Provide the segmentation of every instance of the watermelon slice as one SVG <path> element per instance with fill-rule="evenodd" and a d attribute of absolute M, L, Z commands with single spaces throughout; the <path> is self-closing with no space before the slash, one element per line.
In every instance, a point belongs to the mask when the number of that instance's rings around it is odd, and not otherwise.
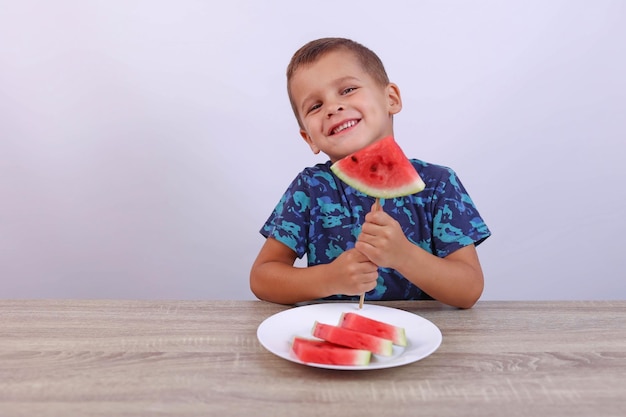
<path fill-rule="evenodd" d="M 339 321 L 339 326 L 345 328 L 391 340 L 396 345 L 405 347 L 407 345 L 407 341 L 404 327 L 394 326 L 390 324 L 365 317 L 356 313 L 346 312 L 348 313 L 343 313 Z"/>
<path fill-rule="evenodd" d="M 355 349 L 361 349 L 370 351 L 374 353 L 386 356 L 391 356 L 393 352 L 393 346 L 392 341 L 368 334 L 336 326 L 322 323 L 316 321 L 313 328 L 313 336 L 317 337 L 328 342 Z"/>
<path fill-rule="evenodd" d="M 335 365 L 356 366 L 369 365 L 372 353 L 369 350 L 357 349 L 341 346 L 322 340 L 309 339 L 295 336 L 292 342 L 292 349 L 296 356 L 303 362 Z"/>
<path fill-rule="evenodd" d="M 350 186 L 370 196 L 378 198 L 393 198 L 413 194 L 423 190 L 425 185 L 416 170 L 401 149 L 392 136 L 388 136 L 336 162 L 331 166 L 331 170 L 343 181 Z"/>

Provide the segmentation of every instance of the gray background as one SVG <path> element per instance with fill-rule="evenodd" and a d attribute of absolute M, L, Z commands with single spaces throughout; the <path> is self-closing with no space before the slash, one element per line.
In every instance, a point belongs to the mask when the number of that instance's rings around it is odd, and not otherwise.
<path fill-rule="evenodd" d="M 626 2 L 600 0 L 416 1 L 228 1 L 20 1 L 0 1 L 0 298 L 124 298 L 253 299 L 248 284 L 249 269 L 263 240 L 258 231 L 292 178 L 304 167 L 321 161 L 300 138 L 286 97 L 284 71 L 293 52 L 306 41 L 323 36 L 347 36 L 365 44 L 382 56 L 392 80 L 400 86 L 405 106 L 395 120 L 397 139 L 408 155 L 455 168 L 495 235 L 478 248 L 486 276 L 484 299 L 613 299 L 625 297 L 626 181 L 623 166 L 626 138 Z"/>

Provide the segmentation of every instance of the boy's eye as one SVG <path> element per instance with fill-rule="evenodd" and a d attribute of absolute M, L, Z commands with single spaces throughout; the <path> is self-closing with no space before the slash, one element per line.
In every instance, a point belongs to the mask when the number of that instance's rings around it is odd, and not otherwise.
<path fill-rule="evenodd" d="M 313 105 L 309 108 L 308 112 L 311 112 L 321 107 L 321 104 L 318 103 Z"/>
<path fill-rule="evenodd" d="M 358 88 L 354 87 L 349 87 L 342 90 L 342 94 L 344 95 L 356 90 Z"/>

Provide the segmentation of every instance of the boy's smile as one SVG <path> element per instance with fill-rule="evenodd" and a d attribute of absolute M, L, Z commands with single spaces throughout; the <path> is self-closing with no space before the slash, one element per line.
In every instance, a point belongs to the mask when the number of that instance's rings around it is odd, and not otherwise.
<path fill-rule="evenodd" d="M 345 122 L 340 123 L 335 127 L 331 128 L 329 133 L 328 134 L 329 136 L 340 133 L 341 132 L 347 129 L 349 129 L 356 125 L 361 120 L 357 120 L 353 119 Z"/>
<path fill-rule="evenodd" d="M 303 128 L 300 133 L 314 153 L 324 152 L 334 162 L 382 138 L 393 134 L 392 116 L 401 110 L 401 101 L 398 87 L 391 83 L 386 86 L 381 85 L 363 69 L 355 55 L 351 52 L 342 49 L 327 53 L 313 63 L 302 67 L 295 72 L 291 81 L 291 91 Z"/>

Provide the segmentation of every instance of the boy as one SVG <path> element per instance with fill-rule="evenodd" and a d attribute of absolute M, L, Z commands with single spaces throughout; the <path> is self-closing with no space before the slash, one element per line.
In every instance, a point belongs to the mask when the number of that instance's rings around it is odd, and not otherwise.
<path fill-rule="evenodd" d="M 434 299 L 459 308 L 471 308 L 483 292 L 483 275 L 475 247 L 489 236 L 490 232 L 452 170 L 413 159 L 411 161 L 427 186 L 420 194 L 383 201 L 383 210 L 373 209 L 374 199 L 355 190 L 339 180 L 329 169 L 332 163 L 386 136 L 393 136 L 393 116 L 402 109 L 399 87 L 389 81 L 382 62 L 371 50 L 351 40 L 340 38 L 325 38 L 309 42 L 294 54 L 287 69 L 288 95 L 303 138 L 315 154 L 323 152 L 331 161 L 303 170 L 291 184 L 261 230 L 261 234 L 267 238 L 251 269 L 250 288 L 258 298 L 278 303 L 288 304 L 317 299 L 356 299 L 365 291 L 367 300 Z M 307 255 L 308 268 L 294 267 L 296 258 Z"/>

